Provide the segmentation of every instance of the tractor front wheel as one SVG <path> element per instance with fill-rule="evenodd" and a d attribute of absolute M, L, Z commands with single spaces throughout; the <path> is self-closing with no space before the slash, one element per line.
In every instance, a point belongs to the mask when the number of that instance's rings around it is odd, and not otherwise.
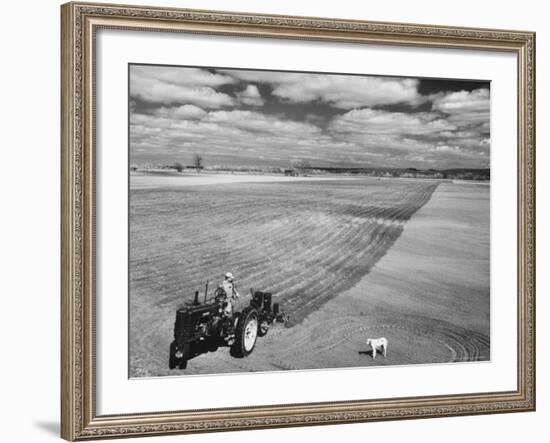
<path fill-rule="evenodd" d="M 238 319 L 235 336 L 235 341 L 231 349 L 231 355 L 235 357 L 240 358 L 247 356 L 253 351 L 258 334 L 259 324 L 259 318 L 257 310 L 250 306 L 243 310 Z"/>
<path fill-rule="evenodd" d="M 186 342 L 183 345 L 182 354 L 183 354 L 181 358 L 179 359 L 178 363 L 178 367 L 181 371 L 181 369 L 186 369 L 187 367 L 187 361 L 189 360 L 190 356 L 191 344 Z"/>
<path fill-rule="evenodd" d="M 173 342 L 172 342 L 170 346 L 169 365 L 169 369 L 171 370 L 175 369 L 177 363 L 175 355 L 176 349 L 176 345 L 175 341 Z"/>

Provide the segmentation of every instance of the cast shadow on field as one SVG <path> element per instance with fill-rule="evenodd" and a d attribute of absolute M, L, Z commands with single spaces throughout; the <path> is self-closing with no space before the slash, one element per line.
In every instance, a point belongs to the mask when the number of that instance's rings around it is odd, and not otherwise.
<path fill-rule="evenodd" d="M 40 429 L 44 431 L 46 433 L 51 435 L 58 436 L 60 435 L 60 426 L 58 422 L 50 421 L 37 421 L 39 422 L 34 422 L 35 427 Z"/>
<path fill-rule="evenodd" d="M 373 351 L 372 350 L 369 350 L 365 351 L 358 351 L 358 354 L 363 355 L 367 355 L 371 357 L 372 359 L 373 355 Z M 381 354 L 381 353 L 377 351 L 377 354 Z"/>

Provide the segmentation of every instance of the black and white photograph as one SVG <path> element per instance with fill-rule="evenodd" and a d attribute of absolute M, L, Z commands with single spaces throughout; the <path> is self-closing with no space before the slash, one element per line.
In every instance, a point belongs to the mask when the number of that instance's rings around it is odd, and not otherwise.
<path fill-rule="evenodd" d="M 424 364 L 445 364 L 490 361 L 490 150 L 490 82 L 478 79 L 413 78 L 331 72 L 300 72 L 209 67 L 132 64 L 128 65 L 129 160 L 129 241 L 129 374 L 130 378 Z"/>

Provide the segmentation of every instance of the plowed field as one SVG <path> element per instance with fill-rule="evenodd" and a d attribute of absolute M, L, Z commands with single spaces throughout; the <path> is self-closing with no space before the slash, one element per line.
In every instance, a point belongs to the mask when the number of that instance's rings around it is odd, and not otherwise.
<path fill-rule="evenodd" d="M 247 295 L 249 288 L 270 291 L 290 317 L 289 328 L 298 332 L 302 322 L 327 302 L 355 286 L 389 250 L 401 234 L 408 220 L 429 200 L 439 183 L 431 181 L 355 179 L 278 182 L 232 183 L 189 186 L 150 187 L 130 190 L 130 374 L 134 376 L 167 375 L 167 357 L 175 309 L 193 296 L 195 290 L 203 290 L 207 279 L 212 290 L 220 282 L 225 272 L 230 271 L 236 276 L 237 287 L 242 295 Z M 308 341 L 308 336 L 289 338 L 296 333 L 273 330 L 257 343 L 257 348 L 246 364 L 226 356 L 225 350 L 196 358 L 189 363 L 190 372 L 200 369 L 200 373 L 219 372 L 215 360 L 224 360 L 224 371 L 304 368 L 301 362 L 309 353 L 326 355 L 318 363 L 313 360 L 309 367 L 327 367 L 327 354 L 341 342 L 349 346 L 367 332 L 359 314 L 353 321 L 346 323 L 312 347 L 303 345 Z M 384 313 L 368 326 L 377 329 L 392 328 L 407 336 L 407 328 L 433 336 L 435 342 L 451 341 L 454 345 L 448 360 L 478 359 L 479 342 L 485 355 L 488 339 L 480 334 L 473 343 L 463 343 L 468 331 L 440 325 L 435 332 L 415 317 L 398 327 Z M 277 347 L 277 336 L 287 336 L 285 352 L 272 353 Z M 243 303 L 248 303 L 248 297 L 241 297 Z"/>

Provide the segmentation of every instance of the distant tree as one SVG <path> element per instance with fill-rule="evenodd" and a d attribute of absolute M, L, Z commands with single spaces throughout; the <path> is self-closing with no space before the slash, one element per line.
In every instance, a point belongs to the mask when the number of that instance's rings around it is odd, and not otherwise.
<path fill-rule="evenodd" d="M 179 162 L 175 162 L 172 167 L 178 172 L 182 172 L 184 168 L 184 166 Z"/>
<path fill-rule="evenodd" d="M 193 159 L 193 164 L 197 171 L 203 169 L 203 157 L 200 155 L 196 154 Z"/>
<path fill-rule="evenodd" d="M 311 163 L 307 160 L 294 160 L 291 164 L 293 169 L 294 169 L 299 172 L 304 173 L 306 170 L 311 168 Z"/>
<path fill-rule="evenodd" d="M 135 170 L 136 172 L 138 168 L 137 165 L 131 165 L 130 168 L 130 170 L 135 172 Z"/>

